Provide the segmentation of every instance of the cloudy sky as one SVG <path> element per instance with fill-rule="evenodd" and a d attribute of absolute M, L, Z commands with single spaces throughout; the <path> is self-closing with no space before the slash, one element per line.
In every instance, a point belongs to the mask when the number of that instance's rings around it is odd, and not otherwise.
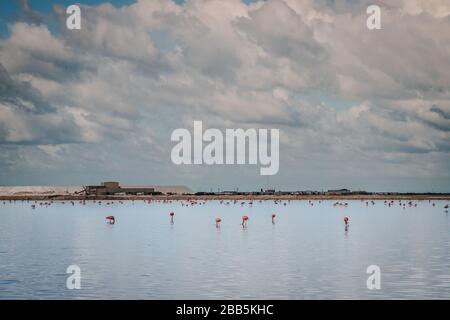
<path fill-rule="evenodd" d="M 208 0 L 173 1 L 169 0 L 80 1 L 82 30 L 67 30 L 65 9 L 74 1 L 9 1 L 0 2 L 0 185 L 85 185 L 107 180 L 118 180 L 125 184 L 183 184 L 197 190 L 278 188 L 298 190 L 340 188 L 399 191 L 450 191 L 450 0 L 386 0 L 382 1 L 330 0 L 276 0 L 272 1 Z M 280 132 L 280 170 L 276 176 L 259 176 L 259 166 L 176 166 L 170 160 L 172 130 L 182 127 L 192 130 L 193 120 L 201 120 L 206 128 L 278 128 Z M 381 7 L 382 30 L 368 30 L 366 7 L 374 3 Z"/>

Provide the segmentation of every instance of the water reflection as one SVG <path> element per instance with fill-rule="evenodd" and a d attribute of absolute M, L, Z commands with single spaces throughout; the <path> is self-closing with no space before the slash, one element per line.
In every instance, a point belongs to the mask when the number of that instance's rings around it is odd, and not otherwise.
<path fill-rule="evenodd" d="M 373 298 L 450 298 L 450 242 L 448 234 L 448 212 L 443 211 L 444 202 L 370 202 L 350 201 L 346 203 L 295 201 L 275 204 L 271 201 L 254 202 L 251 207 L 247 204 L 210 202 L 203 205 L 184 205 L 180 202 L 165 203 L 127 202 L 94 203 L 88 201 L 84 204 L 55 202 L 44 204 L 30 202 L 0 203 L 0 298 L 106 298 L 214 299 L 241 298 L 258 299 Z M 82 274 L 82 290 L 66 290 L 66 267 L 73 264 L 80 266 Z M 382 290 L 368 290 L 366 269 L 370 265 L 379 265 L 382 273 Z M 353 235 L 342 222 L 346 215 L 351 219 Z M 104 217 L 112 213 L 116 219 L 116 224 L 105 223 Z M 243 214 L 248 214 L 249 219 L 242 223 Z M 222 218 L 219 225 L 215 224 L 218 215 Z M 270 218 L 273 212 L 277 212 L 276 220 Z M 173 228 L 176 217 L 178 228 Z"/>

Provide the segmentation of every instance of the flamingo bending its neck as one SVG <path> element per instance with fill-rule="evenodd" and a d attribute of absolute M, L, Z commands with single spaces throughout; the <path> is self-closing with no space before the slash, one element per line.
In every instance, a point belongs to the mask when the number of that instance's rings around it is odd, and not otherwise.
<path fill-rule="evenodd" d="M 107 216 L 106 218 L 110 224 L 114 224 L 115 222 L 115 217 L 113 216 Z"/>

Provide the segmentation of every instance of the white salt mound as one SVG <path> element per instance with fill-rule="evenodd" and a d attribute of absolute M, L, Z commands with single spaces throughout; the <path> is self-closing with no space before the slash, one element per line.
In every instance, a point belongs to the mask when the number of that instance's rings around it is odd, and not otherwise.
<path fill-rule="evenodd" d="M 0 187 L 0 195 L 4 196 L 13 195 L 28 195 L 26 194 L 33 195 L 64 195 L 73 194 L 82 190 L 82 187 L 77 187 L 71 186 L 67 187 L 63 186 L 56 186 L 58 187 L 52 186 L 9 186 L 7 187 Z"/>

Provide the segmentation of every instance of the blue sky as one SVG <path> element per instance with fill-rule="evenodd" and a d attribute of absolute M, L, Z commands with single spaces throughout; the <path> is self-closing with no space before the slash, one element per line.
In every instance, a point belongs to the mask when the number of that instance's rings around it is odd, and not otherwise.
<path fill-rule="evenodd" d="M 171 0 L 143 1 L 131 6 L 132 1 L 111 1 L 114 7 L 99 6 L 103 0 L 83 1 L 82 30 L 66 30 L 64 22 L 65 12 L 51 9 L 54 3 L 66 6 L 75 2 L 24 0 L 22 9 L 18 1 L 1 1 L 0 6 L 0 185 L 87 185 L 109 180 L 118 180 L 125 184 L 184 184 L 195 190 L 226 189 L 254 190 L 263 187 L 297 190 L 344 188 L 374 191 L 450 191 L 450 58 L 448 54 L 450 5 L 436 0 L 408 7 L 403 0 L 392 0 L 387 8 L 379 1 L 382 11 L 382 30 L 369 31 L 366 26 L 366 7 L 374 1 L 314 1 L 272 0 L 250 6 L 240 0 L 218 1 L 188 0 L 181 6 Z M 177 166 L 171 162 L 171 133 L 178 128 L 192 129 L 193 120 L 202 120 L 205 128 L 280 129 L 280 169 L 277 175 L 266 177 L 259 176 L 259 166 Z"/>
<path fill-rule="evenodd" d="M 53 1 L 55 0 L 29 0 L 28 3 L 31 9 L 47 15 L 51 14 L 53 6 L 56 4 L 65 7 L 76 3 L 94 6 L 107 2 L 117 7 L 131 4 L 135 2 L 135 0 L 111 0 L 107 1 L 99 0 L 87 0 L 83 1 L 63 0 Z M 16 20 L 20 13 L 20 5 L 18 0 L 5 0 L 0 2 L 0 37 L 4 37 L 7 36 L 8 32 L 7 24 Z M 186 0 L 169 0 L 182 5 Z M 241 0 L 245 3 L 251 3 L 258 0 Z"/>
<path fill-rule="evenodd" d="M 98 5 L 106 2 L 110 3 L 115 6 L 119 7 L 124 5 L 128 5 L 136 1 L 133 0 L 109 0 L 111 1 L 93 0 L 78 1 L 68 0 L 60 0 L 56 1 L 52 0 L 29 0 L 28 5 L 34 10 L 42 12 L 51 12 L 53 5 L 57 4 L 63 6 L 68 6 L 72 4 Z M 20 6 L 17 0 L 7 0 L 0 3 L 0 9 L 4 12 L 10 13 L 17 12 Z"/>
<path fill-rule="evenodd" d="M 20 5 L 18 0 L 5 0 L 0 2 L 0 36 L 5 37 L 8 33 L 7 24 L 15 21 L 19 17 L 20 13 Z M 43 0 L 29 0 L 28 3 L 31 9 L 44 14 L 49 15 L 52 13 L 52 9 L 55 4 L 65 7 L 76 3 L 88 5 L 98 5 L 105 2 L 101 0 L 88 0 L 84 1 L 62 0 L 57 1 Z M 115 6 L 119 6 L 128 5 L 135 2 L 134 0 L 110 0 L 108 2 Z"/>

